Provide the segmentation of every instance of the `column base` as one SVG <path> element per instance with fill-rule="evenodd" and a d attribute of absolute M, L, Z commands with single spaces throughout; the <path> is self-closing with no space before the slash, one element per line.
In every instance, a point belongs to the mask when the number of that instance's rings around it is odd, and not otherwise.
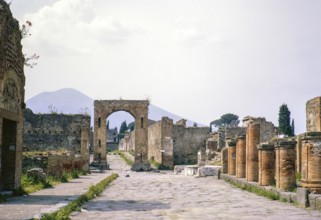
<path fill-rule="evenodd" d="M 110 170 L 109 164 L 108 164 L 106 160 L 102 160 L 99 164 L 98 161 L 94 161 L 90 164 L 95 167 L 96 167 L 100 170 Z"/>
<path fill-rule="evenodd" d="M 147 163 L 134 163 L 132 166 L 131 170 L 136 171 L 150 171 L 151 169 L 151 164 Z"/>

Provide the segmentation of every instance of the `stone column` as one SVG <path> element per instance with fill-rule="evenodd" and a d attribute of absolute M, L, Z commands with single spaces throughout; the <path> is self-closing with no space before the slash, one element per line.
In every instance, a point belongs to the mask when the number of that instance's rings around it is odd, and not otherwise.
<path fill-rule="evenodd" d="M 228 143 L 228 174 L 231 175 L 235 175 L 236 169 L 235 171 L 236 163 L 236 142 L 233 140 Z"/>
<path fill-rule="evenodd" d="M 274 149 L 274 145 L 272 144 L 263 143 L 258 145 L 259 165 L 259 185 L 264 186 L 272 185 L 274 182 L 275 174 L 274 176 L 275 172 L 274 165 L 275 167 L 275 161 L 274 156 L 275 158 Z"/>
<path fill-rule="evenodd" d="M 94 126 L 95 130 L 94 135 L 94 161 L 99 167 L 99 169 L 109 169 L 109 165 L 107 163 L 107 158 L 106 139 L 106 117 L 105 117 L 97 112 L 95 112 L 94 119 Z"/>
<path fill-rule="evenodd" d="M 305 133 L 303 138 L 302 139 L 302 163 L 301 182 L 301 186 L 310 190 L 311 192 L 319 194 L 321 193 L 321 132 L 307 132 L 309 133 Z"/>
<path fill-rule="evenodd" d="M 90 128 L 88 127 L 82 127 L 81 132 L 81 155 L 83 163 L 83 169 L 85 170 L 89 170 L 90 156 L 89 150 L 90 136 Z"/>
<path fill-rule="evenodd" d="M 243 136 L 239 136 L 237 139 L 236 150 L 236 177 L 239 178 L 245 178 L 246 174 L 246 138 L 243 134 Z"/>
<path fill-rule="evenodd" d="M 224 174 L 228 173 L 228 148 L 226 147 L 224 148 L 223 148 L 221 152 L 222 168 L 222 173 Z"/>
<path fill-rule="evenodd" d="M 206 158 L 206 153 L 204 148 L 203 150 L 202 146 L 198 151 L 198 166 L 205 166 Z"/>
<path fill-rule="evenodd" d="M 257 146 L 260 142 L 260 125 L 258 124 L 250 124 L 247 130 L 247 136 L 248 136 L 247 140 L 248 140 L 246 152 L 246 180 L 250 182 L 257 182 L 258 180 L 258 151 Z"/>
<path fill-rule="evenodd" d="M 296 141 L 292 140 L 282 139 L 277 140 L 277 141 L 275 145 L 276 161 L 276 168 L 275 172 L 276 180 L 276 188 L 286 191 L 290 191 L 296 187 L 295 165 L 296 153 L 295 151 Z"/>

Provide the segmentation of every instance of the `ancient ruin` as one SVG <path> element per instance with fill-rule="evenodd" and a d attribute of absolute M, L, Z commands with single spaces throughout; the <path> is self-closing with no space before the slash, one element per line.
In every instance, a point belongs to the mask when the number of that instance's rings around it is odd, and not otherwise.
<path fill-rule="evenodd" d="M 57 113 L 49 114 L 34 114 L 30 109 L 25 109 L 24 129 L 23 136 L 24 145 L 24 151 L 37 151 L 58 150 L 63 149 L 68 150 L 76 154 L 81 153 L 81 143 L 83 142 L 82 138 L 84 134 L 90 135 L 90 116 L 78 114 L 79 115 L 55 114 Z"/>
<path fill-rule="evenodd" d="M 25 109 L 24 114 L 23 145 L 24 152 L 30 152 L 31 156 L 25 155 L 23 157 L 23 171 L 27 171 L 28 169 L 41 167 L 47 174 L 57 176 L 63 172 L 70 172 L 72 169 L 89 171 L 91 134 L 90 125 L 90 115 L 70 115 L 53 113 L 51 114 L 35 114 L 29 109 Z"/>
<path fill-rule="evenodd" d="M 137 171 L 142 170 L 150 170 L 150 164 L 148 160 L 148 108 L 149 102 L 146 100 L 141 100 L 137 101 L 131 100 L 95 100 L 94 103 L 94 160 L 104 169 L 108 169 L 107 156 L 107 150 L 108 146 L 106 146 L 106 120 L 108 116 L 117 111 L 125 111 L 131 114 L 135 119 L 135 131 L 134 129 L 135 137 L 135 155 L 134 164 L 132 169 Z"/>
<path fill-rule="evenodd" d="M 24 99 L 24 93 L 25 79 L 23 67 L 24 65 L 24 57 L 22 52 L 21 39 L 22 38 L 18 21 L 14 19 L 7 3 L 0 1 L 0 141 L 1 145 L 0 150 L 0 191 L 3 190 L 13 189 L 20 186 L 21 175 L 22 141 L 23 117 L 23 109 L 25 108 Z"/>

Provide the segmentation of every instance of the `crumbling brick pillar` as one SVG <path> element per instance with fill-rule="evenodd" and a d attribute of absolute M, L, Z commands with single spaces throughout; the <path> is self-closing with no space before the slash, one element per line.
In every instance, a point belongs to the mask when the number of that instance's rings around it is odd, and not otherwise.
<path fill-rule="evenodd" d="M 259 165 L 259 184 L 262 186 L 266 186 L 271 185 L 274 183 L 275 173 L 275 168 L 274 170 L 275 162 L 274 145 L 272 144 L 263 143 L 258 145 Z"/>
<path fill-rule="evenodd" d="M 222 173 L 224 174 L 228 173 L 228 148 L 224 147 L 226 148 L 223 148 L 221 152 L 222 168 Z"/>
<path fill-rule="evenodd" d="M 83 163 L 83 165 L 82 169 L 87 170 L 89 170 L 90 156 L 89 152 L 90 138 L 90 128 L 88 127 L 82 127 L 81 132 L 81 155 Z"/>
<path fill-rule="evenodd" d="M 233 140 L 228 143 L 228 174 L 231 175 L 235 175 L 236 169 L 235 170 L 236 164 L 236 142 Z"/>
<path fill-rule="evenodd" d="M 239 178 L 245 178 L 246 172 L 246 138 L 243 134 L 243 136 L 239 136 L 237 139 L 236 148 L 236 177 Z"/>
<path fill-rule="evenodd" d="M 246 180 L 250 182 L 257 182 L 258 180 L 258 151 L 257 146 L 260 142 L 260 124 L 250 124 L 247 130 L 247 134 L 248 138 L 247 137 L 248 142 L 246 144 Z"/>
<path fill-rule="evenodd" d="M 305 188 L 308 188 L 311 192 L 319 194 L 321 193 L 321 132 L 307 132 L 309 133 L 305 133 L 303 138 L 302 139 L 302 165 L 301 182 L 301 186 Z"/>
<path fill-rule="evenodd" d="M 276 163 L 275 173 L 276 181 L 276 187 L 279 189 L 286 191 L 290 191 L 296 187 L 295 165 L 296 153 L 295 149 L 296 143 L 297 142 L 293 140 L 289 140 L 283 139 L 285 140 L 277 140 L 276 145 L 275 143 Z"/>

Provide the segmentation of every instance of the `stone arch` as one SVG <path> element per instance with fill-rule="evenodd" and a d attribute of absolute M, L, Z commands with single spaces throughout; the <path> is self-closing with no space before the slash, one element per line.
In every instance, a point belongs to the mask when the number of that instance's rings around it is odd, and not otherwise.
<path fill-rule="evenodd" d="M 127 112 L 133 116 L 135 120 L 135 128 L 134 132 L 135 136 L 135 153 L 134 164 L 132 169 L 137 171 L 142 170 L 149 170 L 150 166 L 147 155 L 148 151 L 148 110 L 149 102 L 146 100 L 95 100 L 94 103 L 94 161 L 98 162 L 103 168 L 108 169 L 107 157 L 105 144 L 106 142 L 106 134 L 105 130 L 106 120 L 108 116 L 115 112 L 119 111 L 123 111 Z"/>

